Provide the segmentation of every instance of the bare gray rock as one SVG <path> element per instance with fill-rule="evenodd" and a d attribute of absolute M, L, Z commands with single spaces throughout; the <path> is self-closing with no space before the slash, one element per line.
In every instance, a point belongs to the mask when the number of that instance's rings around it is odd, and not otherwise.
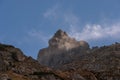
<path fill-rule="evenodd" d="M 0 80 L 13 80 L 6 74 L 1 74 L 0 76 Z"/>
<path fill-rule="evenodd" d="M 73 58 L 70 56 L 79 55 L 81 54 L 72 53 L 72 50 L 76 49 L 80 49 L 80 51 L 85 51 L 89 49 L 89 44 L 85 41 L 78 41 L 73 38 L 69 37 L 66 32 L 62 31 L 63 30 L 58 30 L 55 34 L 49 41 L 49 46 L 46 48 L 42 49 L 39 51 L 37 60 L 38 60 L 40 64 L 46 65 L 52 67 L 57 67 L 62 64 L 65 63 L 70 62 Z"/>

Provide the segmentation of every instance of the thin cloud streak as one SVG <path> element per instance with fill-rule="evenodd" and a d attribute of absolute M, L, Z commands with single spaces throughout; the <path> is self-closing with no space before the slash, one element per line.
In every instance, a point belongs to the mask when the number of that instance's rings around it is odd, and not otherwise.
<path fill-rule="evenodd" d="M 84 40 L 89 41 L 101 39 L 113 38 L 114 39 L 119 39 L 119 37 L 118 37 L 120 33 L 120 22 L 118 21 L 119 22 L 115 22 L 111 24 L 110 24 L 107 22 L 106 22 L 99 24 L 86 24 L 83 26 L 81 26 L 80 19 L 79 17 L 75 15 L 72 11 L 67 12 L 67 10 L 65 11 L 61 11 L 63 10 L 59 9 L 58 5 L 53 6 L 52 8 L 50 8 L 43 14 L 45 18 L 50 19 L 50 21 L 53 21 L 54 23 L 55 19 L 58 23 L 60 18 L 63 21 L 58 24 L 63 24 L 61 25 L 65 27 L 62 29 L 66 28 L 68 33 L 69 33 L 70 36 L 76 38 L 78 40 Z M 105 19 L 101 20 L 101 23 L 103 20 Z M 61 12 L 63 13 L 58 13 Z"/>
<path fill-rule="evenodd" d="M 112 25 L 107 26 L 98 24 L 88 25 L 90 24 L 85 25 L 85 27 L 83 27 L 82 31 L 78 31 L 78 30 L 75 26 L 75 29 L 73 25 L 72 27 L 71 25 L 70 30 L 69 32 L 70 36 L 74 37 L 78 40 L 88 40 L 86 41 L 99 39 L 111 37 L 112 38 L 118 38 L 118 37 L 120 33 L 120 24 L 119 23 L 115 23 Z"/>
<path fill-rule="evenodd" d="M 33 30 L 29 32 L 28 33 L 29 38 L 31 38 L 42 43 L 46 44 L 47 46 L 47 43 L 49 39 L 50 37 L 52 37 L 47 35 L 46 37 L 45 33 L 44 33 L 41 31 Z"/>
<path fill-rule="evenodd" d="M 60 14 L 59 14 L 60 13 L 59 10 L 60 10 L 60 8 L 58 4 L 55 5 L 52 8 L 50 8 L 45 11 L 45 13 L 43 13 L 43 16 L 45 19 L 49 19 L 49 20 L 57 20 L 58 19 L 58 17 L 60 17 Z M 59 16 L 58 15 L 59 15 Z"/>

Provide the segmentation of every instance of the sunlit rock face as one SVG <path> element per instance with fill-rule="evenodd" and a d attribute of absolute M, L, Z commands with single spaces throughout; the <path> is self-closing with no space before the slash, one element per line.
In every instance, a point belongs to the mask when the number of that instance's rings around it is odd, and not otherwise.
<path fill-rule="evenodd" d="M 61 30 L 58 30 L 53 37 L 53 39 L 52 37 L 49 41 L 49 47 L 53 47 L 54 48 L 67 50 L 78 47 L 80 47 L 80 46 L 85 48 L 89 48 L 89 46 L 87 42 L 83 41 L 77 41 L 73 38 L 70 37 L 66 34 L 67 33 Z"/>
<path fill-rule="evenodd" d="M 58 66 L 63 63 L 66 63 L 72 60 L 70 56 L 71 56 L 71 53 L 73 49 L 78 49 L 82 51 L 87 51 L 89 48 L 89 44 L 85 41 L 78 41 L 73 38 L 69 37 L 66 32 L 62 31 L 63 30 L 58 30 L 54 35 L 49 41 L 49 46 L 46 48 L 40 50 L 38 56 L 38 58 L 37 58 L 39 62 L 40 63 L 44 65 L 50 66 L 54 67 L 52 66 L 56 67 L 56 65 Z M 81 54 L 79 53 L 78 53 L 79 55 Z M 76 53 L 75 55 L 77 55 Z"/>

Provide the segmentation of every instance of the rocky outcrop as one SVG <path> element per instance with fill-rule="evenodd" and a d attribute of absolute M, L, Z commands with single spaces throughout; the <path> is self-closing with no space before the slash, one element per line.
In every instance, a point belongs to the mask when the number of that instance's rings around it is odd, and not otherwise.
<path fill-rule="evenodd" d="M 87 42 L 83 41 L 76 41 L 75 39 L 68 36 L 67 33 L 61 30 L 58 30 L 54 35 L 49 41 L 49 47 L 47 48 L 51 48 L 61 50 L 68 50 L 79 47 L 89 48 L 89 46 Z"/>
<path fill-rule="evenodd" d="M 22 53 L 22 51 L 17 48 L 13 47 L 14 46 L 8 45 L 0 44 L 0 63 L 1 63 L 0 67 L 0 71 L 5 71 L 9 69 L 13 66 L 15 61 L 22 62 L 20 61 L 24 61 L 26 56 Z"/>
<path fill-rule="evenodd" d="M 80 70 L 84 70 L 90 72 L 92 75 L 93 73 L 93 76 L 89 75 L 88 77 L 92 77 L 92 78 L 88 79 L 86 75 L 83 75 L 85 73 L 80 74 L 82 75 L 87 79 L 85 80 L 120 80 L 120 42 L 119 44 L 117 43 L 118 44 L 113 44 L 109 46 L 104 46 L 99 48 L 93 49 L 92 48 L 88 54 L 86 54 L 79 59 L 75 61 L 73 61 L 70 63 L 62 65 L 63 66 L 58 68 L 62 71 L 68 71 L 72 70 L 72 72 L 78 72 Z M 92 79 L 94 77 L 96 78 Z"/>
<path fill-rule="evenodd" d="M 0 44 L 0 80 L 63 80 L 59 75 L 55 74 L 55 71 L 53 71 L 49 68 L 41 65 L 37 62 L 39 61 L 34 60 L 32 57 L 28 57 L 24 55 L 22 51 L 20 49 L 16 48 L 15 47 L 10 45 Z"/>
<path fill-rule="evenodd" d="M 61 30 L 58 30 L 53 37 L 49 40 L 49 44 L 48 48 L 41 49 L 38 55 L 38 58 L 37 59 L 39 62 L 40 63 L 47 66 L 53 67 L 57 67 L 62 64 L 65 63 L 67 63 L 74 59 L 75 58 L 70 56 L 74 56 L 77 55 L 75 56 L 81 55 L 83 51 L 85 53 L 89 48 L 89 44 L 85 41 L 76 41 L 75 39 L 68 36 L 67 33 Z M 81 53 L 80 54 L 78 53 L 73 52 L 77 49 L 79 49 L 80 52 L 81 50 Z"/>
<path fill-rule="evenodd" d="M 63 71 L 59 71 L 51 69 L 47 67 L 43 66 L 42 65 L 38 63 L 39 62 L 35 60 L 31 57 L 29 57 L 25 56 L 21 50 L 15 47 L 10 45 L 0 44 L 0 80 L 75 80 L 79 79 L 81 80 L 85 80 L 85 78 L 79 74 L 78 73 L 74 73 L 74 74 L 75 75 L 71 76 L 70 72 Z"/>
<path fill-rule="evenodd" d="M 57 70 L 57 74 L 61 75 L 65 80 L 120 80 L 120 43 L 116 43 L 109 46 L 98 47 L 94 47 L 91 49 L 90 50 L 89 45 L 87 42 L 83 41 L 77 41 L 74 39 L 69 37 L 64 31 L 60 30 L 58 30 L 55 34 L 49 41 L 49 45 L 47 48 L 43 49 L 41 49 L 38 55 L 38 60 L 40 64 L 46 65 L 56 70 Z"/>

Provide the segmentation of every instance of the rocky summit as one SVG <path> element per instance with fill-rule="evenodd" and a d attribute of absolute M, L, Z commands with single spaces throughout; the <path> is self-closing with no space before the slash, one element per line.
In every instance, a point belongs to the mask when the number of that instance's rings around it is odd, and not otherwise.
<path fill-rule="evenodd" d="M 40 63 L 47 66 L 54 67 L 55 67 L 55 68 L 64 63 L 68 63 L 72 61 L 72 60 L 76 58 L 77 57 L 73 57 L 76 56 L 80 55 L 84 52 L 85 53 L 88 49 L 89 51 L 89 44 L 85 41 L 78 41 L 73 38 L 69 37 L 66 32 L 62 31 L 63 30 L 58 30 L 54 35 L 49 41 L 49 46 L 46 48 L 40 50 L 38 54 L 38 59 L 37 59 L 39 62 Z"/>
<path fill-rule="evenodd" d="M 62 31 L 63 30 L 58 30 L 54 35 L 49 41 L 49 46 L 46 48 L 42 49 L 39 51 L 37 60 L 36 60 L 31 57 L 26 56 L 20 49 L 15 47 L 11 45 L 1 44 L 0 42 L 0 80 L 120 80 L 120 43 L 117 42 L 113 44 L 108 46 L 96 47 L 90 48 L 88 43 L 85 41 L 78 41 L 73 38 L 69 37 L 66 32 Z"/>

